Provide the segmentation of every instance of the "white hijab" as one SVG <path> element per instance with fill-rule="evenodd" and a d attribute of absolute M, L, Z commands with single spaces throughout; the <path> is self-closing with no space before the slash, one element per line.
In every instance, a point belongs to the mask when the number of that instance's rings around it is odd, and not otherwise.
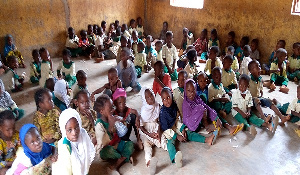
<path fill-rule="evenodd" d="M 151 88 L 143 87 L 141 91 L 142 101 L 141 115 L 141 119 L 143 123 L 149 122 L 153 122 L 159 118 L 160 106 L 157 102 L 156 100 L 153 105 L 149 105 L 146 100 L 145 96 L 145 92 L 147 89 L 150 90 L 155 99 L 155 95 L 152 89 Z"/>
<path fill-rule="evenodd" d="M 85 129 L 82 128 L 82 122 L 79 113 L 74 109 L 71 108 L 64 110 L 61 114 L 59 118 L 59 126 L 62 134 L 62 138 L 68 137 L 66 135 L 66 131 L 65 127 L 67 123 L 71 118 L 75 118 L 78 121 L 80 129 L 80 134 L 77 142 L 75 143 L 70 141 L 72 149 L 71 155 L 72 171 L 73 175 L 84 175 L 88 174 L 90 165 L 94 159 L 95 155 L 95 149 L 90 138 Z"/>
<path fill-rule="evenodd" d="M 55 83 L 54 89 L 54 93 L 55 97 L 56 97 L 60 100 L 65 103 L 67 107 L 69 106 L 70 102 L 70 97 L 67 93 L 67 82 L 63 79 L 59 80 Z"/>

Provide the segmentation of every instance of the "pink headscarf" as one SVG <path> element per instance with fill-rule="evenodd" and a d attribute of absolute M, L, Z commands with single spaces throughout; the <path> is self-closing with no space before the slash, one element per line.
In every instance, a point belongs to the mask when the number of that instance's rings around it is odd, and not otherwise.
<path fill-rule="evenodd" d="M 112 97 L 113 97 L 113 101 L 114 101 L 118 98 L 121 97 L 125 97 L 126 98 L 127 97 L 126 92 L 124 88 L 117 88 L 113 94 Z"/>

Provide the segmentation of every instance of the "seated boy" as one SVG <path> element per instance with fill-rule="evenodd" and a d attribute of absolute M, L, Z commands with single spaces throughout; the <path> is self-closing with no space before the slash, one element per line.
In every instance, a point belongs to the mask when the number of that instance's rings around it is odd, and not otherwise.
<path fill-rule="evenodd" d="M 269 87 L 271 91 L 276 89 L 276 85 L 280 85 L 280 91 L 284 93 L 288 93 L 289 92 L 289 88 L 287 87 L 288 83 L 287 72 L 287 65 L 286 61 L 287 53 L 286 49 L 280 48 L 276 51 L 276 55 L 277 59 L 272 62 L 270 70 L 271 75 L 270 82 L 271 83 Z"/>
<path fill-rule="evenodd" d="M 77 57 L 80 53 L 81 55 L 82 50 L 79 46 L 78 48 L 79 40 L 79 38 L 75 34 L 75 30 L 71 27 L 69 27 L 68 30 L 68 38 L 67 36 L 65 47 L 69 50 L 71 51 L 72 57 Z"/>
<path fill-rule="evenodd" d="M 266 72 L 266 74 L 269 74 L 269 69 L 270 71 L 271 64 L 276 58 L 276 54 L 275 54 L 278 49 L 281 48 L 285 48 L 286 43 L 285 40 L 279 40 L 276 45 L 274 52 L 273 50 L 269 58 L 268 64 L 263 64 L 263 67 Z"/>
<path fill-rule="evenodd" d="M 145 70 L 145 72 L 148 72 L 147 62 L 146 58 L 147 56 L 145 52 L 144 51 L 145 46 L 144 41 L 143 43 L 142 41 L 138 43 L 138 47 L 137 49 L 138 53 L 135 54 L 135 58 L 134 63 L 137 74 L 137 78 L 140 78 L 143 70 Z"/>
<path fill-rule="evenodd" d="M 82 70 L 78 70 L 76 74 L 77 83 L 73 88 L 72 92 L 73 94 L 73 98 L 75 98 L 75 97 L 79 91 L 84 90 L 86 90 L 88 93 L 88 87 L 86 83 L 87 78 L 87 74 Z"/>
<path fill-rule="evenodd" d="M 161 92 L 164 87 L 170 87 L 168 88 L 172 89 L 171 84 L 171 78 L 169 74 L 164 73 L 163 66 L 164 68 L 164 65 L 162 61 L 157 61 L 154 65 L 154 69 L 155 77 L 153 82 L 153 86 L 152 88 L 155 95 L 158 93 L 160 96 L 161 94 Z"/>
<path fill-rule="evenodd" d="M 120 56 L 121 52 L 122 49 L 127 47 L 128 39 L 126 36 L 122 35 L 120 39 L 120 43 L 121 43 L 120 47 L 118 47 L 118 49 L 116 59 L 117 65 L 121 60 Z"/>
<path fill-rule="evenodd" d="M 197 67 L 198 66 L 194 63 L 197 61 L 197 53 L 195 49 L 192 49 L 187 52 L 187 55 L 188 63 L 185 67 L 184 70 L 188 73 L 188 77 L 193 79 L 197 79 L 198 72 Z"/>
<path fill-rule="evenodd" d="M 250 62 L 253 60 L 250 57 L 251 49 L 249 45 L 245 45 L 243 49 L 243 60 L 241 62 L 239 73 L 242 74 L 250 75 L 248 68 L 249 61 Z"/>
<path fill-rule="evenodd" d="M 249 63 L 248 68 L 251 74 L 250 75 L 251 79 L 249 83 L 249 90 L 252 96 L 255 108 L 258 110 L 261 119 L 262 118 L 265 122 L 269 122 L 271 118 L 271 115 L 264 114 L 261 107 L 268 107 L 274 111 L 276 115 L 278 115 L 281 120 L 282 123 L 287 122 L 285 121 L 289 120 L 289 116 L 284 116 L 278 109 L 274 103 L 276 100 L 274 99 L 272 100 L 268 98 L 263 98 L 263 82 L 262 78 L 260 74 L 261 70 L 260 65 L 258 61 L 257 61 L 254 60 Z"/>
<path fill-rule="evenodd" d="M 31 83 L 38 83 L 40 78 L 41 78 L 41 58 L 39 54 L 39 51 L 36 49 L 35 48 L 32 52 L 32 56 L 34 61 L 30 64 L 30 79 Z"/>
<path fill-rule="evenodd" d="M 178 73 L 178 77 L 177 84 L 178 82 L 178 87 L 173 90 L 173 96 L 174 100 L 176 103 L 179 109 L 180 114 L 181 114 L 180 116 L 182 116 L 183 113 L 182 112 L 182 106 L 184 98 L 184 86 L 185 82 L 188 78 L 188 75 L 186 71 L 182 70 Z"/>
<path fill-rule="evenodd" d="M 233 59 L 231 55 L 226 55 L 223 60 L 222 78 L 221 79 L 225 92 L 231 96 L 232 95 L 231 90 L 233 89 L 237 89 L 237 81 L 235 73 L 231 68 L 232 62 L 233 64 Z"/>
<path fill-rule="evenodd" d="M 154 66 L 156 55 L 157 57 L 157 54 L 155 50 L 155 48 L 153 48 L 151 44 L 152 44 L 153 39 L 151 35 L 148 35 L 146 38 L 146 43 L 145 52 L 147 56 L 147 67 L 148 71 Z"/>
<path fill-rule="evenodd" d="M 208 78 L 206 74 L 204 72 L 200 72 L 198 75 L 197 82 L 197 88 L 196 92 L 199 97 L 200 95 L 200 97 L 207 105 L 208 101 Z"/>
<path fill-rule="evenodd" d="M 288 66 L 287 77 L 291 80 L 298 81 L 300 78 L 300 43 L 294 43 L 293 46 L 293 55 L 291 55 L 288 59 L 289 63 Z"/>
<path fill-rule="evenodd" d="M 155 62 L 158 61 L 162 61 L 163 63 L 162 54 L 162 48 L 163 44 L 161 40 L 159 40 L 155 42 L 155 49 L 157 53 Z"/>
<path fill-rule="evenodd" d="M 208 54 L 208 58 L 209 58 L 206 62 L 205 69 L 204 67 L 204 71 L 208 76 L 210 80 L 211 78 L 212 69 L 215 67 L 220 67 L 222 70 L 222 64 L 221 60 L 217 56 L 219 53 L 219 47 L 215 46 L 211 46 L 213 47 L 209 48 Z"/>
<path fill-rule="evenodd" d="M 239 76 L 239 64 L 238 60 L 234 54 L 235 50 L 233 46 L 229 46 L 228 48 L 227 46 L 227 51 L 226 55 L 231 55 L 233 59 L 232 66 L 231 64 L 231 68 L 236 74 L 236 75 L 238 74 Z"/>
<path fill-rule="evenodd" d="M 251 42 L 251 46 L 250 44 L 251 48 L 251 52 L 252 51 L 250 55 L 250 58 L 253 59 L 258 60 L 259 62 L 260 58 L 260 54 L 258 50 L 258 48 L 259 40 L 257 39 L 253 39 Z"/>

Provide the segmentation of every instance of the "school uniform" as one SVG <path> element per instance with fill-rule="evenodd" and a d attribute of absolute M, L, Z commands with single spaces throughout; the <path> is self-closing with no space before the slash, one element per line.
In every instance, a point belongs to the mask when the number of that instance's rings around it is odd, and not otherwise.
<path fill-rule="evenodd" d="M 289 63 L 289 67 L 292 69 L 294 69 L 294 72 L 289 72 L 288 70 L 287 75 L 287 76 L 290 80 L 294 80 L 294 78 L 297 78 L 299 81 L 300 77 L 300 56 L 294 57 L 294 55 L 290 56 L 288 59 Z"/>
<path fill-rule="evenodd" d="M 198 71 L 196 65 L 197 64 L 190 64 L 190 63 L 186 65 L 184 69 L 187 73 L 188 74 L 188 78 L 194 79 L 192 78 L 197 77 L 198 73 Z"/>
<path fill-rule="evenodd" d="M 177 61 L 175 60 L 178 60 L 178 55 L 176 47 L 172 44 L 171 43 L 171 48 L 168 47 L 166 43 L 164 46 L 163 44 L 162 51 L 162 58 L 166 58 L 166 63 L 172 70 L 173 66 L 173 63 Z M 173 81 L 174 81 L 178 79 L 178 74 L 175 68 L 174 71 L 171 75 L 170 73 L 171 79 Z M 164 68 L 164 72 L 167 73 L 168 73 L 168 70 L 166 66 Z"/>
<path fill-rule="evenodd" d="M 134 63 L 138 79 L 140 76 L 141 78 L 142 71 L 144 70 L 144 66 L 147 65 L 146 57 L 147 57 L 146 53 L 142 52 L 138 53 L 135 56 L 135 58 Z"/>
<path fill-rule="evenodd" d="M 300 118 L 297 116 L 291 114 L 291 111 L 296 111 L 294 112 L 300 113 L 300 100 L 297 98 L 295 99 L 290 103 L 283 104 L 281 107 L 281 104 L 278 108 L 282 114 L 286 115 L 290 115 L 290 117 L 291 117 L 289 121 L 296 124 L 296 125 L 300 125 Z"/>
<path fill-rule="evenodd" d="M 76 78 L 75 65 L 75 64 L 72 60 L 71 62 L 67 64 L 62 61 L 60 63 L 59 61 L 59 66 L 57 68 L 57 74 L 60 74 L 64 76 L 65 82 L 66 80 L 70 88 L 75 84 L 77 80 Z"/>
<path fill-rule="evenodd" d="M 256 79 L 251 73 L 250 75 L 250 79 L 249 86 L 248 90 L 249 90 L 253 99 L 253 103 L 257 97 L 260 101 L 260 105 L 263 107 L 269 107 L 269 108 L 273 105 L 272 101 L 268 98 L 261 97 L 261 92 L 263 89 L 263 83 L 262 78 L 261 76 Z"/>
<path fill-rule="evenodd" d="M 208 44 L 208 48 L 211 48 L 212 46 L 216 46 L 220 47 L 220 44 L 218 38 L 217 38 L 213 40 L 211 39 L 209 39 Z"/>
<path fill-rule="evenodd" d="M 184 89 L 179 87 L 178 87 L 174 89 L 173 92 L 173 96 L 174 100 L 176 103 L 178 107 L 180 113 L 183 114 L 182 107 L 183 102 L 184 98 Z"/>
<path fill-rule="evenodd" d="M 241 63 L 241 66 L 239 72 L 241 75 L 244 74 L 245 74 L 249 76 L 250 74 L 248 67 L 248 64 L 253 60 L 249 57 L 244 57 Z"/>
<path fill-rule="evenodd" d="M 272 62 L 270 70 L 278 70 L 279 66 L 281 66 L 283 70 L 282 69 L 282 74 L 279 73 L 281 72 L 276 72 L 271 74 L 270 76 L 271 76 L 270 80 L 276 84 L 283 85 L 287 86 L 288 85 L 288 81 L 289 81 L 287 77 L 287 68 L 286 61 L 284 61 L 283 60 L 282 65 L 278 65 L 278 59 L 276 59 L 276 60 Z"/>
<path fill-rule="evenodd" d="M 256 50 L 251 52 L 250 55 L 251 60 L 252 59 L 256 59 L 258 62 L 260 58 L 260 56 L 259 52 L 256 48 Z"/>
<path fill-rule="evenodd" d="M 131 87 L 136 91 L 140 91 L 141 87 L 141 86 L 137 80 L 137 77 L 136 70 L 133 63 L 129 60 L 127 60 L 127 67 L 124 67 L 123 62 L 121 61 L 118 63 L 117 68 L 118 72 L 118 76 L 122 82 L 123 89 L 124 88 Z"/>
<path fill-rule="evenodd" d="M 223 67 L 222 72 L 222 82 L 225 92 L 227 93 L 233 89 L 237 88 L 234 86 L 237 85 L 237 81 L 235 72 L 230 68 L 227 72 Z"/>
<path fill-rule="evenodd" d="M 204 67 L 204 72 L 207 73 L 208 76 L 212 76 L 211 75 L 212 71 L 211 66 L 212 60 L 210 59 L 209 58 L 206 62 L 205 69 Z M 218 56 L 215 60 L 215 67 L 220 67 L 222 70 L 223 66 L 223 65 L 219 57 Z M 210 78 L 212 77 L 208 77 Z"/>
<path fill-rule="evenodd" d="M 196 92 L 199 97 L 200 95 L 200 97 L 207 105 L 208 101 L 208 85 L 205 85 L 207 86 L 203 89 L 205 90 L 201 90 L 199 85 L 197 83 L 197 91 Z"/>

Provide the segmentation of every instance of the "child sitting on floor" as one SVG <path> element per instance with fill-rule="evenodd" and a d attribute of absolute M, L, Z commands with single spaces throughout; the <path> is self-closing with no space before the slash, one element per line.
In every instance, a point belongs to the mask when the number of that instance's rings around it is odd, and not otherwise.
<path fill-rule="evenodd" d="M 46 48 L 41 48 L 39 51 L 42 61 L 41 66 L 41 77 L 39 81 L 39 86 L 43 88 L 45 85 L 46 80 L 50 78 L 53 78 L 53 70 L 52 66 L 53 64 L 48 51 Z"/>
<path fill-rule="evenodd" d="M 254 126 L 255 125 L 259 127 L 264 127 L 268 128 L 268 130 L 274 133 L 277 127 L 278 123 L 278 119 L 277 115 L 276 118 L 271 122 L 273 123 L 266 122 L 262 119 L 257 117 L 252 111 L 251 113 L 251 109 L 253 106 L 253 102 L 252 97 L 250 91 L 247 90 L 249 86 L 250 79 L 248 75 L 244 74 L 243 73 L 240 77 L 239 82 L 239 89 L 236 89 L 232 90 L 232 102 L 233 106 L 232 113 L 233 117 L 240 123 L 244 123 L 244 130 L 245 130 L 249 131 L 252 136 L 256 136 L 257 132 Z M 253 124 L 250 128 L 250 123 Z"/>
<path fill-rule="evenodd" d="M 267 71 L 266 74 L 269 74 L 269 72 L 271 65 L 276 59 L 276 51 L 280 48 L 286 49 L 285 48 L 286 44 L 285 40 L 279 40 L 276 45 L 274 52 L 273 50 L 269 58 L 269 60 L 267 64 L 263 64 L 264 71 L 265 70 Z"/>
<path fill-rule="evenodd" d="M 71 101 L 69 94 L 69 90 L 67 82 L 65 80 L 61 79 L 56 82 L 54 88 L 54 96 L 55 96 L 53 101 L 56 106 L 62 111 L 63 111 L 68 108 L 70 104 L 70 99 Z"/>
<path fill-rule="evenodd" d="M 244 46 L 249 44 L 249 37 L 247 36 L 245 36 L 241 38 L 239 47 L 237 47 L 235 51 L 235 55 L 238 59 L 238 60 L 240 63 L 243 59 L 244 58 L 243 51 Z"/>
<path fill-rule="evenodd" d="M 93 144 L 96 145 L 97 143 L 96 137 L 95 134 L 95 122 L 97 118 L 97 112 L 92 109 L 91 108 L 90 104 L 89 93 L 85 90 L 80 90 L 76 95 L 74 99 L 75 99 L 74 103 L 76 107 L 77 112 L 81 115 L 80 116 L 82 122 L 82 126 L 87 132 L 90 137 Z"/>
<path fill-rule="evenodd" d="M 138 38 L 138 36 L 137 31 L 133 31 L 132 34 L 132 46 L 133 54 L 134 54 L 138 53 L 137 48 L 138 43 L 141 42 L 142 42 L 142 40 Z"/>
<path fill-rule="evenodd" d="M 250 73 L 248 69 L 248 64 L 253 60 L 250 57 L 251 49 L 249 45 L 245 45 L 243 48 L 243 58 L 240 66 L 240 70 L 239 71 L 240 75 L 243 74 L 250 75 Z"/>
<path fill-rule="evenodd" d="M 185 67 L 184 70 L 188 73 L 188 77 L 194 79 L 196 79 L 198 75 L 197 65 L 195 63 L 197 60 L 197 53 L 195 49 L 192 49 L 187 52 L 187 55 L 188 63 Z"/>
<path fill-rule="evenodd" d="M 211 106 L 218 114 L 223 126 L 229 131 L 230 135 L 234 135 L 236 134 L 243 129 L 244 124 L 234 126 L 230 125 L 225 119 L 226 115 L 228 115 L 231 111 L 232 107 L 232 103 L 229 97 L 226 93 L 221 82 L 222 73 L 220 67 L 214 67 L 212 71 L 212 80 L 208 87 L 208 98 L 209 106 Z"/>
<path fill-rule="evenodd" d="M 123 35 L 127 37 L 127 38 L 131 38 L 131 34 L 129 33 L 127 24 L 122 24 L 121 29 L 121 33 L 122 31 Z"/>
<path fill-rule="evenodd" d="M 59 126 L 62 134 L 62 138 L 58 142 L 58 158 L 56 163 L 52 164 L 52 174 L 67 174 L 65 175 L 78 174 L 85 175 L 89 173 L 89 169 L 91 164 L 94 159 L 95 155 L 95 149 L 89 136 L 86 130 L 82 128 L 82 124 L 79 113 L 75 109 L 69 108 L 61 113 L 59 120 Z"/>
<path fill-rule="evenodd" d="M 54 109 L 54 104 L 52 100 L 52 96 L 51 92 L 47 89 L 45 88 L 41 88 L 36 91 L 34 97 L 37 109 L 38 110 L 34 113 L 33 122 L 37 129 L 40 134 L 43 141 L 54 146 L 55 144 L 57 147 L 57 141 L 61 138 L 61 134 L 59 128 L 59 124 L 58 126 L 60 112 L 56 109 Z"/>
<path fill-rule="evenodd" d="M 88 89 L 88 87 L 86 83 L 87 78 L 87 74 L 82 70 L 78 70 L 76 74 L 77 83 L 73 89 L 72 91 L 73 95 L 73 99 L 75 97 L 80 90 L 87 90 L 85 91 L 89 92 Z"/>
<path fill-rule="evenodd" d="M 135 68 L 133 63 L 129 59 L 130 54 L 130 50 L 127 48 L 123 48 L 121 52 L 121 60 L 118 64 L 117 66 L 118 76 L 120 79 L 122 83 L 123 88 L 131 87 L 134 92 L 139 92 L 141 88 L 141 86 L 137 80 L 137 77 Z"/>
<path fill-rule="evenodd" d="M 41 78 L 41 58 L 39 54 L 39 51 L 36 49 L 35 48 L 32 52 L 32 56 L 34 61 L 30 64 L 30 81 L 33 83 L 38 83 L 40 78 Z"/>
<path fill-rule="evenodd" d="M 63 60 L 60 62 L 58 67 L 57 68 L 57 74 L 58 78 L 63 78 L 68 83 L 69 87 L 72 87 L 76 82 L 75 65 L 75 63 L 74 62 L 70 60 L 71 54 L 71 53 L 68 49 L 64 49 L 63 52 Z"/>
<path fill-rule="evenodd" d="M 157 40 L 159 41 L 156 41 L 155 45 L 155 49 L 157 53 L 156 59 L 154 63 L 157 61 L 162 61 L 163 63 L 162 52 L 162 48 L 163 44 L 162 40 Z"/>
<path fill-rule="evenodd" d="M 190 32 L 188 28 L 184 27 L 183 30 L 183 38 L 182 40 L 180 49 L 183 51 L 186 50 L 186 49 L 188 45 L 192 45 L 193 44 L 193 40 L 194 38 L 192 32 Z"/>
<path fill-rule="evenodd" d="M 294 80 L 296 83 L 300 78 L 300 43 L 294 43 L 293 46 L 293 55 L 291 55 L 288 59 L 289 62 L 288 67 L 287 76 L 290 80 Z"/>
<path fill-rule="evenodd" d="M 153 39 L 151 35 L 148 35 L 146 38 L 146 43 L 145 52 L 147 56 L 147 69 L 150 70 L 153 66 L 155 62 L 155 57 L 156 59 L 157 54 L 154 47 L 152 47 L 152 43 Z"/>
<path fill-rule="evenodd" d="M 24 68 L 26 67 L 24 62 L 23 55 L 22 57 L 21 53 L 14 44 L 14 41 L 12 35 L 8 34 L 5 37 L 5 42 L 4 53 L 3 51 L 4 55 L 4 58 L 8 59 L 6 58 L 10 56 L 15 56 L 17 59 L 17 61 L 20 66 L 20 67 Z"/>
<path fill-rule="evenodd" d="M 120 39 L 120 47 L 118 47 L 118 49 L 116 59 L 117 65 L 121 60 L 121 53 L 122 49 L 127 47 L 128 39 L 126 36 L 122 35 Z"/>
<path fill-rule="evenodd" d="M 21 127 L 19 135 L 22 146 L 17 152 L 17 156 L 13 163 L 11 167 L 6 173 L 7 175 L 24 174 L 51 174 L 51 164 L 57 160 L 56 149 L 48 144 L 42 141 L 41 137 L 35 125 L 31 124 L 26 124 Z"/>
<path fill-rule="evenodd" d="M 202 57 L 200 58 L 203 60 L 207 60 L 207 52 L 208 48 L 206 47 L 208 47 L 207 34 L 207 29 L 204 29 L 201 31 L 200 38 L 197 39 L 193 44 L 195 47 L 196 52 L 197 50 L 197 55 Z"/>
<path fill-rule="evenodd" d="M 260 76 L 261 70 L 260 65 L 258 61 L 251 61 L 248 66 L 248 68 L 251 74 L 250 75 L 251 79 L 249 85 L 249 89 L 251 93 L 251 95 L 253 99 L 254 105 L 258 112 L 259 112 L 260 118 L 262 118 L 266 123 L 270 121 L 271 117 L 271 115 L 264 114 L 261 107 L 267 107 L 274 111 L 276 115 L 278 115 L 281 120 L 282 123 L 287 122 L 285 121 L 289 120 L 289 116 L 285 116 L 280 112 L 276 106 L 278 104 L 275 104 L 276 100 L 274 99 L 272 100 L 268 98 L 263 98 L 263 81 L 261 75 Z"/>
<path fill-rule="evenodd" d="M 135 54 L 135 56 L 134 63 L 137 75 L 137 78 L 140 78 L 143 70 L 146 72 L 148 72 L 147 59 L 146 61 L 147 57 L 147 56 L 145 52 L 144 51 L 145 46 L 144 42 L 139 42 L 138 45 L 137 49 L 138 53 Z"/>
<path fill-rule="evenodd" d="M 231 55 L 233 59 L 232 66 L 231 64 L 231 68 L 236 74 L 238 78 L 239 75 L 239 71 L 238 73 L 239 69 L 239 64 L 238 60 L 234 54 L 235 50 L 233 46 L 229 46 L 228 48 L 227 46 L 227 50 L 226 55 Z"/>
<path fill-rule="evenodd" d="M 139 17 L 136 19 L 137 25 L 136 26 L 136 30 L 138 33 L 138 37 L 142 39 L 143 37 L 144 39 L 144 29 L 142 23 L 142 19 L 143 18 Z"/>
<path fill-rule="evenodd" d="M 5 173 L 9 167 L 10 168 L 12 164 L 16 157 L 16 152 L 21 145 L 19 137 L 19 132 L 15 130 L 15 117 L 13 113 L 9 110 L 5 110 L 5 111 L 0 112 L 0 130 L 1 128 L 0 137 L 0 152 L 1 156 L 0 159 L 1 163 L 0 174 L 5 174 Z"/>
<path fill-rule="evenodd" d="M 94 91 L 91 95 L 91 99 L 93 102 L 95 98 L 94 97 L 95 95 L 100 93 L 104 90 L 106 91 L 102 92 L 110 97 L 112 97 L 112 96 L 117 88 L 122 88 L 122 83 L 118 76 L 118 72 L 116 68 L 110 68 L 108 71 L 108 83 L 105 84 L 100 88 Z"/>
<path fill-rule="evenodd" d="M 280 91 L 284 93 L 288 93 L 289 92 L 289 88 L 287 87 L 288 83 L 287 72 L 287 65 L 286 61 L 287 53 L 286 49 L 280 48 L 276 51 L 276 55 L 277 59 L 271 64 L 270 72 L 271 74 L 270 83 L 271 83 L 269 87 L 271 91 L 276 89 L 276 85 L 280 85 Z"/>
<path fill-rule="evenodd" d="M 155 95 L 151 88 L 147 88 L 143 87 L 141 91 L 142 101 L 143 104 L 141 110 L 140 128 L 141 132 L 140 132 L 143 142 L 145 152 L 145 156 L 146 166 L 150 168 L 150 172 L 154 172 L 151 174 L 154 174 L 156 168 L 157 158 L 152 158 L 152 145 L 154 145 L 167 151 L 166 138 L 161 134 L 159 122 L 158 121 L 160 109 L 160 105 L 155 100 Z"/>
<path fill-rule="evenodd" d="M 208 53 L 208 58 L 209 58 L 206 62 L 205 69 L 204 67 L 204 72 L 208 75 L 209 79 L 211 79 L 212 69 L 215 67 L 220 67 L 222 70 L 222 63 L 219 57 L 217 57 L 219 53 L 219 47 L 215 46 L 211 47 L 210 46 Z"/>
<path fill-rule="evenodd" d="M 2 79 L 6 89 L 8 89 L 12 92 L 18 92 L 23 90 L 24 75 L 20 76 L 16 74 L 18 73 L 16 72 L 19 66 L 18 62 L 17 57 L 13 56 L 8 56 L 7 59 L 8 68 L 0 77 Z"/>
<path fill-rule="evenodd" d="M 179 119 L 179 115 L 177 104 L 174 102 L 172 92 L 168 87 L 164 87 L 161 93 L 162 97 L 163 105 L 160 111 L 159 117 L 161 130 L 163 135 L 167 138 L 167 148 L 171 162 L 176 164 L 177 167 L 182 167 L 182 152 L 180 151 L 176 151 L 175 144 L 176 140 L 179 140 L 181 142 L 193 141 L 197 142 L 206 143 L 211 146 L 214 142 L 217 135 L 213 134 L 207 138 L 195 132 L 193 132 L 187 129 L 185 124 L 182 123 Z"/>
<path fill-rule="evenodd" d="M 94 45 L 95 43 L 96 36 L 93 29 L 93 25 L 89 24 L 88 23 L 87 38 L 88 36 L 89 43 Z"/>
<path fill-rule="evenodd" d="M 185 82 L 188 78 L 188 75 L 186 71 L 185 70 L 181 70 L 178 74 L 178 78 L 177 82 L 178 84 L 178 88 L 177 86 L 174 90 L 173 88 L 173 94 L 174 100 L 176 103 L 178 107 L 179 111 L 181 115 L 180 114 L 181 118 L 183 113 L 182 106 L 182 105 L 184 98 L 184 88 Z M 181 120 L 182 122 L 182 117 Z"/>
<path fill-rule="evenodd" d="M 229 47 L 233 47 L 233 54 L 234 52 L 234 51 L 238 46 L 236 42 L 235 43 L 235 39 L 236 35 L 234 31 L 230 31 L 228 34 L 227 40 L 226 42 L 226 46 L 224 52 L 225 53 L 221 53 L 224 55 L 228 53 L 228 49 Z"/>
<path fill-rule="evenodd" d="M 212 48 L 210 47 L 214 46 L 220 47 L 219 39 L 218 38 L 218 34 L 216 29 L 212 29 L 211 32 L 211 36 L 208 42 L 208 48 Z"/>
<path fill-rule="evenodd" d="M 79 42 L 79 38 L 75 34 L 75 30 L 71 27 L 69 27 L 68 30 L 68 38 L 67 36 L 65 47 L 69 50 L 70 50 L 72 58 L 73 57 L 77 57 L 80 53 L 81 55 L 82 49 L 83 48 L 78 47 Z"/>
<path fill-rule="evenodd" d="M 133 31 L 136 31 L 136 23 L 135 19 L 131 19 L 130 21 L 129 32 L 131 35 Z"/>
<path fill-rule="evenodd" d="M 221 81 L 223 85 L 225 92 L 231 96 L 232 95 L 231 90 L 233 89 L 237 89 L 237 81 L 235 72 L 231 69 L 231 66 L 233 62 L 233 59 L 231 55 L 226 55 L 223 60 L 223 64 L 222 75 Z"/>
<path fill-rule="evenodd" d="M 115 164 L 110 166 L 106 169 L 110 171 L 113 170 L 117 171 L 124 162 L 130 162 L 131 156 L 134 151 L 134 142 L 130 141 L 121 140 L 118 135 L 114 126 L 117 120 L 113 115 L 112 110 L 113 112 L 113 107 L 112 100 L 108 96 L 104 94 L 97 98 L 95 102 L 94 108 L 97 112 L 101 114 L 102 117 L 97 119 L 95 129 L 96 136 L 97 140 L 97 144 L 95 148 L 96 150 L 96 154 L 99 155 L 101 159 L 106 160 L 117 160 Z"/>
<path fill-rule="evenodd" d="M 169 74 L 171 77 L 171 81 L 173 81 L 177 80 L 178 76 L 176 69 L 175 68 L 177 58 L 178 60 L 178 55 L 176 47 L 173 44 L 173 33 L 170 31 L 169 30 L 166 34 L 166 43 L 162 48 L 162 57 L 164 61 L 165 66 L 164 68 L 164 72 Z"/>
<path fill-rule="evenodd" d="M 166 86 L 170 88 L 171 90 L 171 78 L 169 74 L 164 73 L 163 66 L 164 68 L 164 65 L 162 61 L 157 61 L 154 65 L 154 69 L 155 77 L 153 82 L 153 86 L 152 88 L 155 95 L 158 93 L 160 95 L 162 88 L 166 87 Z"/>
<path fill-rule="evenodd" d="M 187 52 L 190 50 L 194 49 L 195 51 L 195 47 L 193 45 L 189 45 L 188 47 L 187 45 L 187 48 L 182 54 L 178 60 L 177 63 L 177 71 L 183 70 L 186 66 L 187 65 L 189 60 L 188 60 L 187 56 Z M 201 64 L 200 60 L 199 61 Z"/>
<path fill-rule="evenodd" d="M 163 27 L 160 33 L 160 35 L 159 39 L 163 41 L 165 45 L 166 39 L 166 34 L 168 30 L 168 22 L 164 21 L 163 23 Z"/>
<path fill-rule="evenodd" d="M 90 59 L 92 58 L 92 54 L 94 51 L 94 46 L 93 44 L 89 42 L 89 40 L 87 36 L 87 32 L 85 30 L 81 30 L 80 32 L 81 38 L 80 37 L 78 47 L 82 49 L 82 51 L 83 55 L 88 57 Z"/>
<path fill-rule="evenodd" d="M 260 54 L 258 50 L 258 48 L 259 40 L 257 39 L 253 39 L 251 42 L 251 46 L 250 44 L 251 48 L 251 51 L 250 58 L 254 60 L 254 59 L 259 61 L 260 59 Z"/>
<path fill-rule="evenodd" d="M 49 89 L 52 95 L 52 99 L 54 100 L 55 96 L 54 95 L 54 91 L 55 83 L 56 83 L 54 79 L 55 78 L 50 78 L 46 80 L 45 84 L 45 88 Z"/>
<path fill-rule="evenodd" d="M 199 97 L 200 95 L 200 97 L 202 100 L 203 101 L 207 104 L 208 102 L 208 79 L 207 75 L 203 72 L 201 72 L 203 71 L 199 72 L 197 79 L 197 88 L 196 92 Z"/>

